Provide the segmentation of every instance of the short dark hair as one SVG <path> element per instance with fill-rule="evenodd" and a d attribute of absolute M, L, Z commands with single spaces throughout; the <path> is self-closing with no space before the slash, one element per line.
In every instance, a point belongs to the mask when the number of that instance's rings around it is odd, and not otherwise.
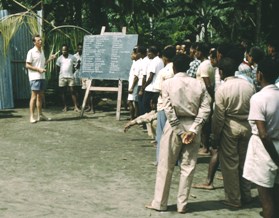
<path fill-rule="evenodd" d="M 237 45 L 233 45 L 232 47 L 231 45 L 231 49 L 228 52 L 226 56 L 227 57 L 231 58 L 236 62 L 234 63 L 238 66 L 243 62 L 244 52 L 243 48 L 241 46 Z"/>
<path fill-rule="evenodd" d="M 258 47 L 252 47 L 249 52 L 249 55 L 254 59 L 252 60 L 256 63 L 260 63 L 259 62 L 264 59 L 265 54 L 263 50 Z"/>
<path fill-rule="evenodd" d="M 196 50 L 202 52 L 203 56 L 207 57 L 209 53 L 209 46 L 205 43 L 200 43 L 199 45 L 198 43 Z"/>
<path fill-rule="evenodd" d="M 147 51 L 146 47 L 141 45 L 138 45 L 137 52 L 143 55 L 146 55 Z"/>
<path fill-rule="evenodd" d="M 173 58 L 176 54 L 176 48 L 174 46 L 170 45 L 168 46 L 166 46 L 162 52 L 162 56 L 163 56 L 170 60 L 171 62 Z"/>
<path fill-rule="evenodd" d="M 238 65 L 234 59 L 229 57 L 226 57 L 222 58 L 218 64 L 218 68 L 221 70 L 222 70 L 224 77 L 234 76 L 235 75 L 235 71 L 238 69 Z"/>
<path fill-rule="evenodd" d="M 266 57 L 261 61 L 258 63 L 258 68 L 256 69 L 262 73 L 264 78 L 268 83 L 273 84 L 274 84 L 276 80 L 279 76 L 279 67 L 278 63 L 277 63 L 269 58 Z"/>
<path fill-rule="evenodd" d="M 157 55 L 159 51 L 157 47 L 155 46 L 150 46 L 148 49 L 148 51 L 156 55 Z"/>
<path fill-rule="evenodd" d="M 276 52 L 277 51 L 278 53 L 279 47 L 279 42 L 276 40 L 271 40 L 266 44 L 269 46 L 274 48 Z"/>
<path fill-rule="evenodd" d="M 35 38 L 38 37 L 42 37 L 38 34 L 36 34 L 32 37 L 32 41 L 35 42 Z"/>
<path fill-rule="evenodd" d="M 178 55 L 174 56 L 173 61 L 173 66 L 176 72 L 185 72 L 185 74 L 188 69 L 189 69 L 189 65 L 191 61 L 191 59 L 188 55 L 184 54 L 176 54 Z"/>
<path fill-rule="evenodd" d="M 217 50 L 214 48 L 210 50 L 210 56 L 214 59 L 218 58 L 217 57 Z"/>
<path fill-rule="evenodd" d="M 62 44 L 61 49 L 64 47 L 65 47 L 69 48 L 67 44 Z"/>

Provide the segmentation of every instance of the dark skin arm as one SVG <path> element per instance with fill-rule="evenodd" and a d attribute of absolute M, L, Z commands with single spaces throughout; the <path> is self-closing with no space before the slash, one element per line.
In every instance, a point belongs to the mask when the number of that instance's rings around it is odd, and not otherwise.
<path fill-rule="evenodd" d="M 134 78 L 132 86 L 128 91 L 131 95 L 132 94 L 134 89 L 134 88 L 138 82 L 138 77 L 136 76 L 134 76 Z"/>
<path fill-rule="evenodd" d="M 145 90 L 145 89 L 152 81 L 154 77 L 154 74 L 156 74 L 151 72 L 149 77 L 148 78 L 146 82 L 142 87 L 143 87 L 143 90 Z"/>
<path fill-rule="evenodd" d="M 266 150 L 269 154 L 274 163 L 279 167 L 279 154 L 278 154 L 274 145 L 272 141 L 268 135 L 267 132 L 265 124 L 265 121 L 259 121 L 257 120 L 255 121 L 259 132 L 259 136 Z"/>
<path fill-rule="evenodd" d="M 142 81 L 142 86 L 139 92 L 139 95 L 142 96 L 144 92 L 144 89 L 146 81 L 146 75 L 144 75 Z"/>
<path fill-rule="evenodd" d="M 213 88 L 211 84 L 210 78 L 208 77 L 203 77 L 203 78 L 206 88 L 212 99 L 214 99 L 214 92 Z"/>

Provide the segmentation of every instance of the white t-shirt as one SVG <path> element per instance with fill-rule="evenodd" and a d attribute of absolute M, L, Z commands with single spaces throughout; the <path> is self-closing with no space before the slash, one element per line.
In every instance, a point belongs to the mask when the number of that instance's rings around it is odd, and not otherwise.
<path fill-rule="evenodd" d="M 214 69 L 211 64 L 210 60 L 204 60 L 199 66 L 197 70 L 196 77 L 196 78 L 201 80 L 203 81 L 202 77 L 209 77 L 210 81 L 212 86 L 214 86 L 215 82 L 215 73 Z"/>
<path fill-rule="evenodd" d="M 173 77 L 174 75 L 173 67 L 173 63 L 168 63 L 164 68 L 160 70 L 158 74 L 154 83 L 154 90 L 159 91 L 163 90 L 162 89 L 162 85 L 163 81 L 167 80 L 168 79 Z M 157 105 L 157 111 L 159 111 L 163 110 L 163 100 L 161 95 L 159 95 Z"/>
<path fill-rule="evenodd" d="M 130 71 L 129 76 L 129 89 L 131 88 L 134 80 L 135 75 L 137 77 L 138 77 L 140 72 L 140 68 L 142 59 L 137 59 L 139 60 L 133 61 Z M 133 88 L 136 89 L 137 89 L 137 85 Z"/>
<path fill-rule="evenodd" d="M 252 133 L 258 135 L 258 131 L 257 127 L 255 123 L 255 120 L 265 121 L 268 134 L 271 138 L 275 140 L 279 140 L 279 88 L 272 84 L 267 86 L 263 88 L 257 93 L 252 96 L 250 100 L 250 108 L 248 120 L 252 128 Z"/>
<path fill-rule="evenodd" d="M 147 68 L 151 60 L 147 57 L 149 56 L 147 56 L 143 58 L 141 63 L 139 77 L 138 86 L 142 86 L 142 83 L 143 77 L 147 75 Z"/>
<path fill-rule="evenodd" d="M 158 90 L 154 90 L 153 86 L 159 71 L 163 68 L 164 68 L 164 64 L 161 58 L 157 56 L 154 58 L 153 58 L 147 68 L 147 75 L 146 79 L 147 77 L 147 81 L 149 77 L 151 72 L 155 74 L 154 75 L 153 79 L 149 85 L 145 88 L 145 91 L 154 92 L 159 92 Z"/>
<path fill-rule="evenodd" d="M 77 58 L 72 55 L 70 53 L 66 59 L 62 54 L 58 59 L 57 58 L 56 65 L 60 67 L 59 78 L 72 78 L 74 77 L 73 72 L 73 68 L 76 63 L 77 63 Z"/>
<path fill-rule="evenodd" d="M 40 68 L 45 68 L 45 58 L 43 50 L 39 51 L 37 47 L 35 45 L 33 48 L 28 51 L 27 55 L 26 62 L 31 64 L 32 66 Z M 34 71 L 30 69 L 28 69 L 28 71 L 29 81 L 43 79 L 45 79 L 45 73 L 40 73 L 36 71 Z"/>
<path fill-rule="evenodd" d="M 174 76 L 173 67 L 173 63 L 168 63 L 164 68 L 159 71 L 155 81 L 154 82 L 154 87 L 153 85 L 154 90 L 161 91 L 162 87 L 162 84 L 164 80 L 171 78 Z"/>

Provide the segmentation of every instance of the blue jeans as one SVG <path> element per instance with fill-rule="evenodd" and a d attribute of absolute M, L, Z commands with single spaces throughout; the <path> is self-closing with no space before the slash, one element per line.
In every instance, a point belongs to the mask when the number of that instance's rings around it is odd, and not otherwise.
<path fill-rule="evenodd" d="M 160 145 L 161 135 L 162 137 L 164 127 L 167 119 L 165 114 L 164 110 L 160 110 L 162 111 L 157 111 L 157 119 L 156 136 L 157 145 L 156 148 L 156 160 L 158 164 L 159 157 Z"/>

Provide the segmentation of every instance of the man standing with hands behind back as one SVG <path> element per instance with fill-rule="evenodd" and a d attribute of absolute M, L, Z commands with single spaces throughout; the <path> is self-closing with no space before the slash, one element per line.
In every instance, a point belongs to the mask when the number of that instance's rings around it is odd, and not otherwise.
<path fill-rule="evenodd" d="M 186 73 L 189 67 L 190 58 L 182 53 L 174 57 L 173 61 L 174 77 L 164 81 L 162 85 L 162 91 L 163 105 L 167 120 L 160 143 L 160 149 L 157 171 L 154 197 L 151 204 L 145 206 L 146 208 L 158 211 L 163 211 L 167 210 L 168 199 L 171 183 L 172 175 L 177 159 L 180 163 L 180 178 L 177 199 L 177 211 L 180 213 L 185 213 L 196 164 L 197 157 L 201 139 L 201 129 L 210 113 L 210 97 L 202 81 L 189 77 Z"/>
<path fill-rule="evenodd" d="M 45 82 L 45 73 L 46 71 L 45 66 L 47 63 L 55 58 L 55 55 L 52 55 L 48 61 L 46 63 L 44 53 L 42 49 L 42 40 L 40 36 L 41 35 L 35 35 L 33 38 L 34 47 L 28 51 L 26 61 L 26 67 L 28 70 L 28 74 L 30 83 L 31 91 L 31 96 L 29 106 L 30 104 L 30 123 L 36 123 L 37 121 L 50 120 L 52 119 L 47 117 L 42 113 L 42 102 L 44 98 Z M 35 107 L 37 107 L 38 117 L 36 120 L 34 116 Z"/>

